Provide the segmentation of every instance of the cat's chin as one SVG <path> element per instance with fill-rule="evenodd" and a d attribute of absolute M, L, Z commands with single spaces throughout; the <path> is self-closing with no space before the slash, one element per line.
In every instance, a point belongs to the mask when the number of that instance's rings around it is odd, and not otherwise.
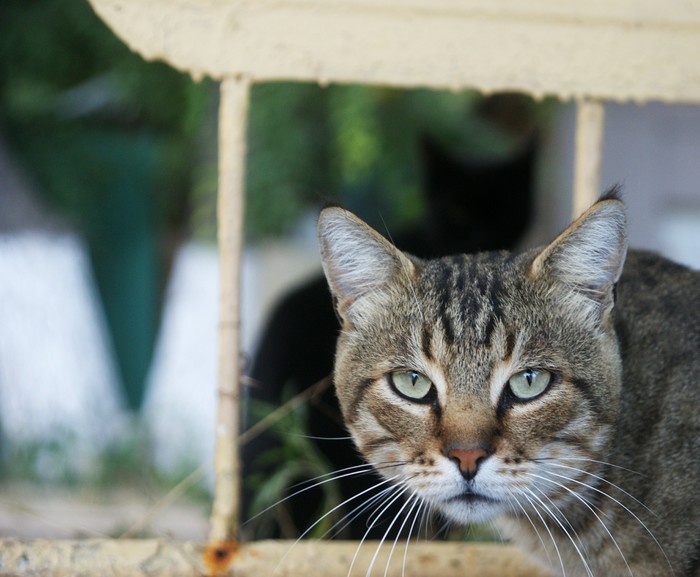
<path fill-rule="evenodd" d="M 465 492 L 440 503 L 439 508 L 445 516 L 462 525 L 485 522 L 499 515 L 503 512 L 503 506 L 501 502 L 487 496 L 471 492 Z"/>

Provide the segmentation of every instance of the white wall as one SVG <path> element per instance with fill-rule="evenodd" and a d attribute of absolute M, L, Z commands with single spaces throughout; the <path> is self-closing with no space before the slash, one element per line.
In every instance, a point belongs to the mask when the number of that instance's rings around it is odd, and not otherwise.
<path fill-rule="evenodd" d="M 674 260 L 700 269 L 700 106 L 651 104 L 643 105 L 606 103 L 605 108 L 605 124 L 601 190 L 620 183 L 628 210 L 630 246 L 659 252 Z M 575 114 L 574 104 L 567 104 L 556 114 L 552 130 L 546 139 L 543 168 L 540 172 L 539 204 L 537 222 L 528 240 L 532 244 L 544 242 L 564 227 L 570 218 Z"/>

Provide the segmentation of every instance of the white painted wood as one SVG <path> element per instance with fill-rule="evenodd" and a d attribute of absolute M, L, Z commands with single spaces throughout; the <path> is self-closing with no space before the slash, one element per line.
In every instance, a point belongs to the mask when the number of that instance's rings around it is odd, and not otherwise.
<path fill-rule="evenodd" d="M 148 59 L 160 59 L 196 76 L 245 76 L 254 81 L 283 79 L 459 89 L 474 88 L 486 93 L 501 90 L 520 90 L 536 96 L 553 95 L 561 98 L 582 97 L 615 100 L 700 102 L 700 3 L 686 0 L 597 0 L 582 2 L 575 0 L 412 0 L 148 0 L 89 0 L 97 12 L 130 47 Z"/>
<path fill-rule="evenodd" d="M 219 184 L 217 214 L 220 267 L 218 390 L 215 459 L 215 483 L 210 535 L 210 542 L 228 541 L 237 535 L 240 503 L 240 469 L 238 445 L 240 421 L 240 278 L 243 235 L 246 133 L 250 86 L 247 80 L 227 78 L 222 84 L 219 117 Z"/>
<path fill-rule="evenodd" d="M 219 559 L 208 549 L 196 542 L 147 539 L 141 540 L 113 540 L 105 539 L 45 541 L 39 540 L 26 541 L 3 539 L 0 543 L 0 571 L 2 575 L 18 575 L 56 577 L 83 577 L 97 575 L 116 577 L 198 577 L 204 575 L 247 577 L 289 576 L 320 577 L 361 577 L 365 575 L 379 543 L 366 541 L 359 550 L 351 574 L 348 566 L 358 550 L 357 542 L 281 541 L 266 541 L 230 546 L 230 553 Z M 447 577 L 545 577 L 546 573 L 527 559 L 523 553 L 509 545 L 432 542 L 412 543 L 409 548 L 410 555 L 403 570 L 403 552 L 405 543 L 399 543 L 394 552 L 391 543 L 383 543 L 372 574 L 400 577 L 434 576 Z"/>
<path fill-rule="evenodd" d="M 576 136 L 573 199 L 573 219 L 577 218 L 595 202 L 600 195 L 600 178 L 604 124 L 604 107 L 601 102 L 588 99 L 580 99 L 577 103 Z"/>

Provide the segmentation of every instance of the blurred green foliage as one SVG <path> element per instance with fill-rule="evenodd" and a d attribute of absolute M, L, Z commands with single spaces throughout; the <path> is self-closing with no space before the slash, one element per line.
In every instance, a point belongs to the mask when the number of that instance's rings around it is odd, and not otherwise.
<path fill-rule="evenodd" d="M 4 0 L 0 8 L 0 125 L 14 152 L 37 183 L 48 202 L 80 227 L 89 226 L 101 194 L 109 189 L 109 180 L 115 177 L 107 171 L 93 170 L 85 158 L 86 153 L 117 133 L 142 139 L 147 136 L 155 153 L 156 186 L 152 189 L 155 224 L 164 227 L 180 218 L 189 192 L 201 126 L 214 101 L 213 82 L 196 83 L 163 63 L 149 63 L 130 51 L 98 18 L 85 0 Z"/>

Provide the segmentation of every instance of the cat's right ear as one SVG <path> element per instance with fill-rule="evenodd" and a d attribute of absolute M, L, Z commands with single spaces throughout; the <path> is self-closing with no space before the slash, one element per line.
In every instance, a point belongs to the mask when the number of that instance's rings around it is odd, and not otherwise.
<path fill-rule="evenodd" d="M 387 283 L 400 274 L 413 275 L 414 265 L 406 256 L 378 233 L 350 212 L 338 207 L 328 207 L 321 212 L 318 223 L 318 238 L 323 269 L 336 303 L 337 312 L 343 321 L 350 321 L 368 307 L 380 305 L 382 288 L 386 288 Z"/>

